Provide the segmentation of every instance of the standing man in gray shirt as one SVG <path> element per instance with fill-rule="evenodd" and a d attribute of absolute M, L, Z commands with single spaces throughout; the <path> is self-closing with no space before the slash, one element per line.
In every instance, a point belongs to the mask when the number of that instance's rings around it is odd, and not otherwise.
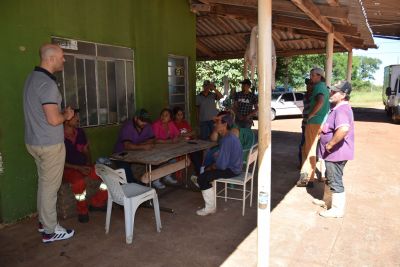
<path fill-rule="evenodd" d="M 212 132 L 214 127 L 214 123 L 213 119 L 218 113 L 216 106 L 216 102 L 223 97 L 221 93 L 216 89 L 215 85 L 208 80 L 203 81 L 203 91 L 196 96 L 196 103 L 198 119 L 200 123 L 200 139 L 204 140 L 208 140 L 210 135 Z"/>
<path fill-rule="evenodd" d="M 74 230 L 69 230 L 65 229 L 58 224 L 56 207 L 57 197 L 57 193 L 62 181 L 65 159 L 64 133 L 63 126 L 64 121 L 72 119 L 74 112 L 69 106 L 61 113 L 61 104 L 62 98 L 57 86 L 54 73 L 63 70 L 65 60 L 62 49 L 59 46 L 51 44 L 44 44 L 40 49 L 40 66 L 35 68 L 33 72 L 29 75 L 25 82 L 24 88 L 23 103 L 25 123 L 25 143 L 28 151 L 34 159 L 37 167 L 38 175 L 37 207 L 39 216 L 39 227 L 38 231 L 42 233 L 42 240 L 44 243 L 67 239 L 74 235 Z"/>

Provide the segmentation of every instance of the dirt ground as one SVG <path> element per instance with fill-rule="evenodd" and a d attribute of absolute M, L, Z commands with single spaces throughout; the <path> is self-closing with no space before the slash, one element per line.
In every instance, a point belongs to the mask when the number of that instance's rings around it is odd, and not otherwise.
<path fill-rule="evenodd" d="M 400 266 L 400 177 L 399 170 L 400 126 L 388 122 L 382 109 L 366 108 L 357 108 L 355 112 L 356 124 L 356 159 L 346 165 L 344 178 L 347 195 L 346 216 L 341 219 L 324 219 L 316 213 L 321 209 L 311 203 L 312 197 L 321 193 L 322 184 L 318 184 L 314 189 L 297 188 L 293 186 L 298 178 L 297 161 L 297 146 L 300 139 L 300 118 L 278 119 L 272 122 L 272 199 L 270 253 L 270 266 Z M 136 213 L 133 245 L 125 245 L 123 211 L 114 205 L 109 235 L 104 234 L 105 213 L 91 213 L 89 224 L 79 224 L 75 217 L 60 222 L 63 226 L 75 228 L 76 234 L 72 239 L 43 245 L 37 230 L 37 218 L 30 218 L 0 230 L 0 266 L 222 266 L 256 266 L 256 234 L 257 212 L 256 205 L 246 208 L 246 215 L 241 217 L 241 202 L 218 200 L 218 213 L 205 217 L 196 216 L 195 210 L 203 204 L 200 193 L 184 189 L 166 189 L 172 191 L 160 196 L 160 204 L 175 209 L 175 214 L 161 212 L 162 232 L 156 233 L 154 215 L 152 209 L 140 208 Z"/>

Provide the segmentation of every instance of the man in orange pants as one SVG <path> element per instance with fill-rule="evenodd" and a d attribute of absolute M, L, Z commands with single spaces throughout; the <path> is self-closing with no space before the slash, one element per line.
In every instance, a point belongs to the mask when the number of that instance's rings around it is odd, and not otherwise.
<path fill-rule="evenodd" d="M 70 183 L 77 202 L 78 222 L 85 223 L 89 221 L 88 210 L 95 211 L 105 211 L 108 194 L 106 184 L 101 183 L 100 188 L 91 199 L 89 208 L 86 199 L 86 186 L 84 178 L 87 177 L 96 180 L 100 179 L 95 172 L 93 164 L 91 164 L 91 160 L 89 147 L 87 139 L 83 129 L 79 128 L 79 116 L 77 110 L 75 110 L 75 114 L 73 118 L 64 123 L 64 139 L 66 150 L 66 160 L 63 179 L 69 183 Z"/>

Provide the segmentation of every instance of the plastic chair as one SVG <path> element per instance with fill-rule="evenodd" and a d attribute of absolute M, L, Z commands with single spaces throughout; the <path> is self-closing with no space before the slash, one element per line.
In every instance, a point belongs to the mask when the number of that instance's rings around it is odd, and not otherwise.
<path fill-rule="evenodd" d="M 134 221 L 136 211 L 140 204 L 151 199 L 153 203 L 156 221 L 157 232 L 160 232 L 161 224 L 158 198 L 155 189 L 137 184 L 133 183 L 127 183 L 124 169 L 114 170 L 102 164 L 96 164 L 95 166 L 97 175 L 102 179 L 107 186 L 108 192 L 108 198 L 105 230 L 108 235 L 109 229 L 113 202 L 124 206 L 125 221 L 126 243 L 131 244 L 133 239 Z"/>
<path fill-rule="evenodd" d="M 251 147 L 247 158 L 245 171 L 239 175 L 231 178 L 220 178 L 213 181 L 213 185 L 215 189 L 215 203 L 217 203 L 217 198 L 224 198 L 226 203 L 227 199 L 237 200 L 242 200 L 242 217 L 245 213 L 245 203 L 247 198 L 250 197 L 250 207 L 252 206 L 253 190 L 253 183 L 256 166 L 257 162 L 258 154 L 258 144 L 256 144 Z M 228 189 L 231 190 L 242 191 L 242 198 L 228 197 Z M 234 188 L 228 188 L 227 184 L 237 185 L 242 186 L 242 189 Z M 224 183 L 224 188 L 217 192 L 217 187 L 218 183 Z M 250 190 L 246 190 L 246 186 L 249 181 L 251 181 Z"/>

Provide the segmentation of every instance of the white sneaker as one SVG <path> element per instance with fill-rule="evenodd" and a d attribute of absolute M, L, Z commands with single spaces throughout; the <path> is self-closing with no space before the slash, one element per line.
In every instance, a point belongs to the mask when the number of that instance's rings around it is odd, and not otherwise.
<path fill-rule="evenodd" d="M 161 189 L 167 188 L 166 187 L 159 179 L 154 181 L 153 180 L 152 185 L 153 187 L 160 190 Z"/>
<path fill-rule="evenodd" d="M 68 239 L 72 237 L 74 234 L 74 230 L 70 229 L 66 229 L 61 226 L 58 224 L 57 223 L 54 233 L 50 234 L 42 233 L 42 242 L 45 243 L 51 242 Z"/>
<path fill-rule="evenodd" d="M 163 180 L 165 182 L 169 184 L 173 184 L 174 185 L 178 183 L 177 180 L 176 180 L 170 175 L 168 175 L 164 177 Z"/>

